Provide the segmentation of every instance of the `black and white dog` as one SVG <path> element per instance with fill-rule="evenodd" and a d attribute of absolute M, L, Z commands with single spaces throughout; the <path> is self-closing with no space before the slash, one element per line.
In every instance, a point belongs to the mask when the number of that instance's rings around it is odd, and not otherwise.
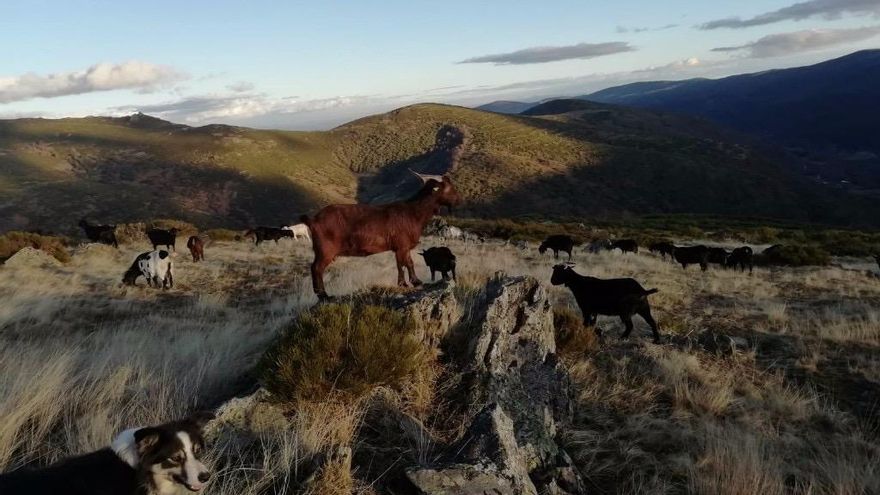
<path fill-rule="evenodd" d="M 111 446 L 86 455 L 65 460 L 46 468 L 37 470 L 21 469 L 0 475 L 0 494 L 7 495 L 169 495 L 178 493 L 178 488 L 184 488 L 192 492 L 198 492 L 203 489 L 211 474 L 198 457 L 203 445 L 203 427 L 214 416 L 209 413 L 198 413 L 190 418 L 153 427 L 137 428 L 124 431 L 112 442 Z"/>

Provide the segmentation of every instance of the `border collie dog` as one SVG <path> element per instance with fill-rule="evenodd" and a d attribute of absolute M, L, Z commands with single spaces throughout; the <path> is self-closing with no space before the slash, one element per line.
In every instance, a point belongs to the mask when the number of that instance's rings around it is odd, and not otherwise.
<path fill-rule="evenodd" d="M 211 475 L 198 456 L 203 445 L 202 427 L 214 416 L 209 413 L 198 413 L 189 418 L 153 427 L 137 428 L 124 431 L 112 442 L 111 446 L 86 455 L 68 459 L 43 469 L 34 470 L 22 469 L 0 475 L 0 494 L 7 495 L 169 495 L 177 493 L 179 488 L 184 488 L 192 492 L 200 492 Z"/>

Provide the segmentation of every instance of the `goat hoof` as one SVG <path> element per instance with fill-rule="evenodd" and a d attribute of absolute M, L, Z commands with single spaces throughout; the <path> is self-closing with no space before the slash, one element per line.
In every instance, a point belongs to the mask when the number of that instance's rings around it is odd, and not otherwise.
<path fill-rule="evenodd" d="M 413 287 L 418 287 L 424 284 L 419 280 L 415 280 L 411 282 Z"/>

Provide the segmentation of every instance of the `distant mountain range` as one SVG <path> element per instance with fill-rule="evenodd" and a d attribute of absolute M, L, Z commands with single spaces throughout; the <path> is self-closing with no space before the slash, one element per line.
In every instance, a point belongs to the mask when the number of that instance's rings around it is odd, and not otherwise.
<path fill-rule="evenodd" d="M 574 98 L 585 100 L 666 111 L 702 117 L 727 127 L 761 138 L 766 142 L 785 147 L 793 155 L 800 157 L 800 171 L 826 182 L 848 181 L 866 188 L 880 188 L 880 131 L 877 124 L 880 119 L 880 50 L 866 50 L 810 66 L 732 76 L 719 79 L 692 79 L 680 81 L 639 82 L 610 88 Z M 517 110 L 522 106 L 529 107 L 516 113 L 530 114 L 534 104 L 504 101 L 504 105 L 489 104 L 478 108 L 494 111 Z"/>

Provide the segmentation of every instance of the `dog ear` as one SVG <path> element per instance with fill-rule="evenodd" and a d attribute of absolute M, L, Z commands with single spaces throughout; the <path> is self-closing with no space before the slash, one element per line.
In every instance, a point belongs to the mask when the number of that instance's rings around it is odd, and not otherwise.
<path fill-rule="evenodd" d="M 135 431 L 134 437 L 138 452 L 141 457 L 159 442 L 160 432 L 157 428 L 148 427 Z"/>
<path fill-rule="evenodd" d="M 216 416 L 213 412 L 207 411 L 199 411 L 192 414 L 188 419 L 192 423 L 200 429 L 204 428 L 205 425 L 216 418 Z"/>

